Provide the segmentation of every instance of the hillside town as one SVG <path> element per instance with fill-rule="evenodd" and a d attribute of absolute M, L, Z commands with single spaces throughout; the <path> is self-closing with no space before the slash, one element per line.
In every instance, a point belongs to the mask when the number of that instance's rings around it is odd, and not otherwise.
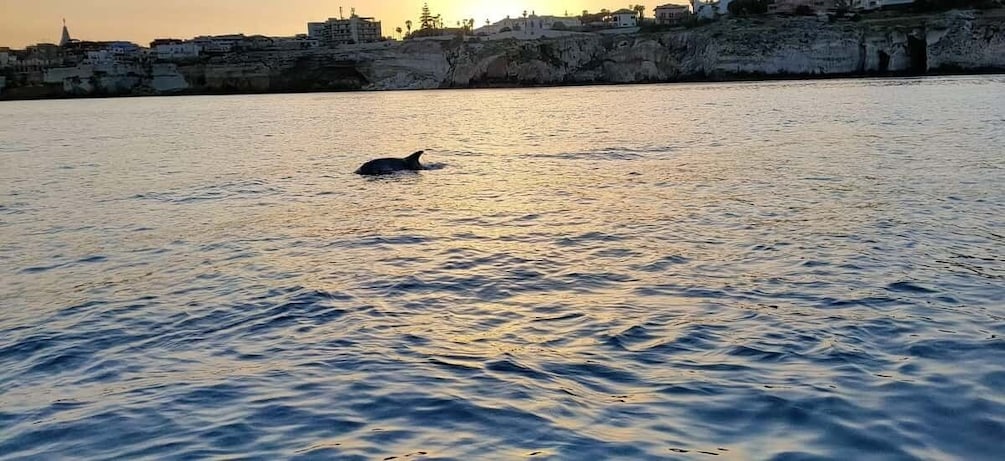
<path fill-rule="evenodd" d="M 493 22 L 487 19 L 478 27 L 474 18 L 456 20 L 452 24 L 423 5 L 415 22 L 410 20 L 392 29 L 386 28 L 379 19 L 360 15 L 354 9 L 322 21 L 307 22 L 305 33 L 288 36 L 246 35 L 242 33 L 186 38 L 157 38 L 145 46 L 127 41 L 92 41 L 73 37 L 65 20 L 58 43 L 41 43 L 19 50 L 0 46 L 0 94 L 9 86 L 61 85 L 70 90 L 88 86 L 87 81 L 101 75 L 127 76 L 140 73 L 139 66 L 151 75 L 176 76 L 176 65 L 257 52 L 297 54 L 312 50 L 365 48 L 421 40 L 462 40 L 466 41 L 529 40 L 587 34 L 628 34 L 700 27 L 731 17 L 803 16 L 816 18 L 822 21 L 855 20 L 860 16 L 874 14 L 904 14 L 957 7 L 980 8 L 1000 8 L 1003 0 L 692 0 L 687 4 L 664 4 L 651 8 L 636 4 L 613 10 L 605 9 L 595 12 L 583 11 L 578 15 L 539 15 L 534 11 L 528 11 Z M 170 91 L 172 77 L 158 79 L 158 90 Z"/>

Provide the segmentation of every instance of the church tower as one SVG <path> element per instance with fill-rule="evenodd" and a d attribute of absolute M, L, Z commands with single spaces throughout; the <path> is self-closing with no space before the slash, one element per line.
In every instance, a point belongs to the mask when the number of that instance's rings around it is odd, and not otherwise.
<path fill-rule="evenodd" d="M 65 17 L 63 20 L 63 25 L 61 38 L 59 44 L 62 47 L 64 47 L 71 43 L 72 40 L 68 31 L 66 24 Z"/>

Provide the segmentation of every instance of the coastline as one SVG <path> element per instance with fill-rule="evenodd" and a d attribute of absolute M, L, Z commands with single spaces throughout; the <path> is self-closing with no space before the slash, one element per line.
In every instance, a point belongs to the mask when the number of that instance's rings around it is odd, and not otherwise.
<path fill-rule="evenodd" d="M 1005 69 L 992 69 L 961 72 L 944 71 L 921 74 L 903 73 L 871 74 L 799 75 L 735 75 L 730 78 L 716 79 L 693 79 L 665 81 L 615 82 L 554 83 L 483 84 L 460 87 L 374 89 L 310 90 L 243 91 L 204 91 L 198 90 L 174 92 L 159 94 L 102 94 L 70 95 L 12 98 L 0 97 L 0 103 L 24 101 L 117 99 L 164 97 L 223 96 L 258 95 L 363 93 L 429 91 L 460 91 L 550 88 L 589 87 L 610 87 L 648 85 L 751 83 L 764 82 L 785 82 L 887 79 L 904 80 L 926 78 L 951 77 L 1005 76 Z"/>
<path fill-rule="evenodd" d="M 54 99 L 190 95 L 268 94 L 437 89 L 518 88 L 661 83 L 728 82 L 1005 74 L 1005 9 L 881 17 L 859 21 L 822 21 L 817 18 L 731 18 L 693 28 L 625 34 L 577 34 L 564 37 L 527 40 L 412 40 L 346 48 L 281 52 L 251 52 L 181 63 L 153 62 L 101 66 L 80 64 L 75 67 L 46 69 L 32 84 L 19 86 L 8 76 L 0 101 Z"/>

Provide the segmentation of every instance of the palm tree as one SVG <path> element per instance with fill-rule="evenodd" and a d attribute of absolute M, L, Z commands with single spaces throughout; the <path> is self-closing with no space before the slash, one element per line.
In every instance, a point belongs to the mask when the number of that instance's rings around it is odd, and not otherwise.
<path fill-rule="evenodd" d="M 632 5 L 631 8 L 633 10 L 638 14 L 638 18 L 641 22 L 642 19 L 644 19 L 645 6 L 643 5 Z"/>
<path fill-rule="evenodd" d="M 410 20 L 406 20 L 405 24 L 409 35 L 412 28 L 412 21 Z"/>
<path fill-rule="evenodd" d="M 400 39 L 403 31 L 401 27 L 399 26 L 400 27 L 396 27 L 395 31 L 399 36 Z"/>

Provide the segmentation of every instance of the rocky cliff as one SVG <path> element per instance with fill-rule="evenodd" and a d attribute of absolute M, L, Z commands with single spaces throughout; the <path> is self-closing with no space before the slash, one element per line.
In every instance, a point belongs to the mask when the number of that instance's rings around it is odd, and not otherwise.
<path fill-rule="evenodd" d="M 934 15 L 874 17 L 859 21 L 828 21 L 815 18 L 773 18 L 729 19 L 697 27 L 653 33 L 613 34 L 572 33 L 562 37 L 534 40 L 432 39 L 362 45 L 348 49 L 243 53 L 194 62 L 174 64 L 119 65 L 100 69 L 85 67 L 51 69 L 44 74 L 45 96 L 198 93 L 229 93 L 452 88 L 502 86 L 656 82 L 867 75 L 917 75 L 956 72 L 1005 72 L 1005 11 L 956 11 Z M 9 77 L 2 98 L 18 98 L 20 89 Z"/>
<path fill-rule="evenodd" d="M 822 22 L 816 18 L 734 19 L 691 29 L 652 34 L 609 36 L 586 34 L 550 40 L 449 44 L 442 46 L 448 66 L 416 65 L 416 69 L 428 75 L 429 87 L 454 87 L 532 84 L 622 83 L 700 80 L 723 80 L 751 77 L 771 77 L 915 74 L 954 72 L 1004 71 L 1005 64 L 1005 17 L 974 12 L 951 12 L 943 15 L 906 17 L 855 22 Z M 398 76 L 364 73 L 369 87 L 384 88 Z M 403 66 L 398 72 L 408 74 L 412 69 Z"/>

